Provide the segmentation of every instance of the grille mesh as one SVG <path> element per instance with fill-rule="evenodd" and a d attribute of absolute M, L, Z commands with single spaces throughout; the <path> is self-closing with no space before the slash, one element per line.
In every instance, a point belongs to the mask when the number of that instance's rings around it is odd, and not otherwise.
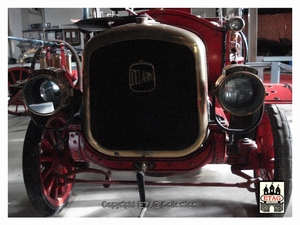
<path fill-rule="evenodd" d="M 193 53 L 186 47 L 169 42 L 150 40 L 136 40 L 116 43 L 99 48 L 92 53 L 89 61 L 90 115 L 91 133 L 98 144 L 108 149 L 117 150 L 182 150 L 193 144 L 198 136 L 199 126 L 195 64 Z M 130 87 L 129 67 L 142 60 L 153 65 L 155 84 L 150 84 L 151 87 L 144 86 L 134 89 Z"/>

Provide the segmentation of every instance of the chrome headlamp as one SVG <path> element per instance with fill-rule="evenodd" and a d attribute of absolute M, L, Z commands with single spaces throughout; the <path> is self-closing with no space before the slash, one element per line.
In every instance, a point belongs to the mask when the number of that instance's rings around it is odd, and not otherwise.
<path fill-rule="evenodd" d="M 228 22 L 228 26 L 231 31 L 237 32 L 243 29 L 245 25 L 245 23 L 243 19 L 239 17 L 233 17 L 231 18 L 230 18 Z"/>
<path fill-rule="evenodd" d="M 52 68 L 50 69 L 46 69 L 38 70 L 34 71 L 34 77 L 30 78 L 26 83 L 23 88 L 23 98 L 26 105 L 31 112 L 37 115 L 44 116 L 48 116 L 54 114 L 61 109 L 67 105 L 69 97 L 72 89 L 69 80 L 65 76 L 63 70 L 56 68 Z"/>
<path fill-rule="evenodd" d="M 263 83 L 257 75 L 257 70 L 247 66 L 241 65 L 233 65 L 225 70 L 225 74 L 221 75 L 218 79 L 215 86 L 215 92 L 220 104 L 224 110 L 229 111 L 232 115 L 241 116 L 245 116 L 250 115 L 256 112 L 262 105 L 266 94 L 265 89 Z"/>

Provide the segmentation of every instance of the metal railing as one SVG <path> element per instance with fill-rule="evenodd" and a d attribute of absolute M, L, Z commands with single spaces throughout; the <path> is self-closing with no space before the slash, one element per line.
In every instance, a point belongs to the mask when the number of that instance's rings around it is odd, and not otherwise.
<path fill-rule="evenodd" d="M 261 57 L 262 61 L 254 62 L 247 62 L 246 65 L 253 67 L 258 70 L 258 75 L 263 81 L 264 70 L 270 68 L 271 68 L 271 83 L 280 83 L 280 74 L 282 70 L 288 72 L 292 72 L 292 66 L 281 62 L 292 61 L 292 56 L 264 56 L 266 57 Z"/>

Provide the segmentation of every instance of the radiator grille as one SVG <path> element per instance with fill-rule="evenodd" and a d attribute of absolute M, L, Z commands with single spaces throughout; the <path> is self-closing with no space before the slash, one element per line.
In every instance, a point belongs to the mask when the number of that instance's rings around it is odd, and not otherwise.
<path fill-rule="evenodd" d="M 125 41 L 107 45 L 93 51 L 89 60 L 90 123 L 91 134 L 99 145 L 105 148 L 113 150 L 152 150 L 156 151 L 165 150 L 182 150 L 192 145 L 199 136 L 199 122 L 197 92 L 197 87 L 194 56 L 191 50 L 181 45 L 170 42 L 154 40 L 135 40 L 133 41 Z M 136 71 L 140 70 L 136 76 L 130 72 L 130 68 Z M 144 72 L 150 76 L 140 75 Z"/>

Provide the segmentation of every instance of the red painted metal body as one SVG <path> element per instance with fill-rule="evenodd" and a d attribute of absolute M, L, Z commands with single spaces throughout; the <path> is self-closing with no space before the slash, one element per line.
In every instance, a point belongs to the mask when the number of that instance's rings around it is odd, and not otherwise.
<path fill-rule="evenodd" d="M 69 143 L 73 158 L 80 162 L 86 161 L 95 163 L 107 168 L 114 170 L 134 171 L 137 167 L 135 169 L 134 162 L 140 162 L 155 163 L 155 167 L 151 169 L 151 172 L 158 172 L 163 174 L 176 173 L 185 171 L 189 171 L 197 169 L 211 162 L 214 155 L 220 156 L 215 159 L 216 162 L 224 161 L 225 147 L 224 149 L 225 138 L 225 134 L 221 133 L 217 135 L 211 135 L 203 148 L 199 151 L 194 154 L 179 158 L 144 158 L 138 157 L 140 158 L 109 157 L 102 154 L 94 150 L 88 143 L 84 136 L 83 137 L 81 126 L 72 126 L 69 127 L 71 137 Z M 219 147 L 215 153 L 215 146 L 217 142 L 217 145 L 222 146 L 222 148 Z M 218 142 L 214 139 L 217 138 Z"/>
<path fill-rule="evenodd" d="M 265 86 L 267 95 L 266 96 L 265 100 L 265 104 L 278 104 L 276 103 L 285 104 L 292 104 L 292 88 L 290 84 L 280 84 L 266 83 Z"/>

